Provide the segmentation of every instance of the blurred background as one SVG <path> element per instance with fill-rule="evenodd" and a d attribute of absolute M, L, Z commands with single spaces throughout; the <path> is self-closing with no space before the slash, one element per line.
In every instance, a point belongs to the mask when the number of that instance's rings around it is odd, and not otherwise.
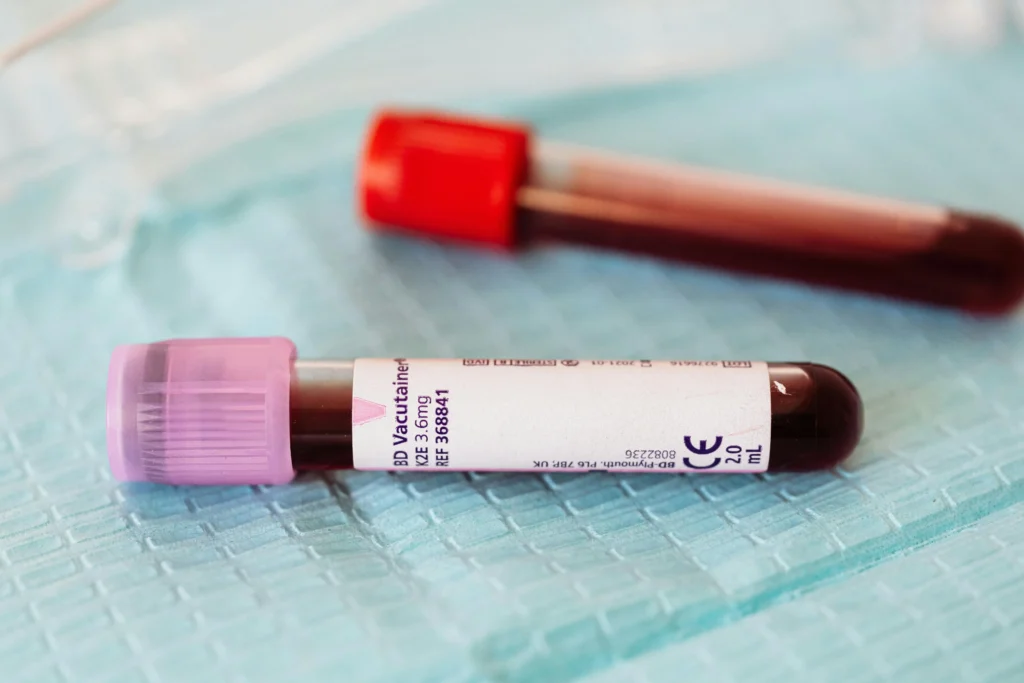
<path fill-rule="evenodd" d="M 369 236 L 354 217 L 354 174 L 367 118 L 381 104 L 426 105 L 530 120 L 545 137 L 648 156 L 1024 218 L 1024 1 L 1002 0 L 122 0 L 30 51 L 21 42 L 81 5 L 72 0 L 0 0 L 0 579 L 0 664 L 4 681 L 389 681 L 1021 681 L 1024 670 L 1024 317 L 984 323 L 956 313 L 569 247 L 509 257 L 400 237 Z M 446 356 L 805 359 L 835 365 L 859 385 L 868 411 L 865 440 L 851 461 L 832 471 L 788 476 L 446 475 L 344 473 L 302 478 L 291 486 L 199 489 L 117 484 L 105 463 L 105 373 L 113 345 L 174 337 L 267 334 L 291 336 L 303 357 Z"/>
<path fill-rule="evenodd" d="M 310 0 L 233 2 L 121 0 L 8 0 L 0 6 L 0 35 L 9 46 L 85 6 L 97 12 L 7 65 L 0 83 L 2 101 L 0 187 L 5 255 L 43 245 L 71 264 L 96 265 L 121 252 L 141 222 L 210 203 L 224 202 L 251 188 L 321 172 L 356 152 L 361 140 L 338 125 L 336 120 L 357 121 L 382 102 L 410 103 L 504 113 L 517 101 L 701 81 L 722 74 L 773 65 L 800 64 L 839 69 L 884 69 L 945 55 L 968 55 L 1008 48 L 1022 33 L 1024 5 L 1015 0 L 568 0 L 556 4 L 528 1 L 509 6 L 477 0 Z M 240 161 L 254 145 L 272 145 L 293 132 L 280 156 L 257 155 L 265 163 Z M 228 165 L 214 174 L 199 171 L 213 159 Z"/>

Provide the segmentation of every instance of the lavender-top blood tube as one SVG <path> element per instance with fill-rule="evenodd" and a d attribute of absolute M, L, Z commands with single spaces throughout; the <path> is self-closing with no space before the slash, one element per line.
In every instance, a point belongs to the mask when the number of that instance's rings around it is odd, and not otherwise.
<path fill-rule="evenodd" d="M 474 359 L 430 360 L 401 358 L 324 361 L 298 361 L 293 343 L 283 338 L 180 340 L 120 347 L 113 354 L 108 381 L 108 450 L 116 479 L 174 484 L 282 484 L 302 470 L 360 469 L 424 471 L 504 470 L 534 472 L 777 472 L 828 469 L 853 452 L 862 431 L 862 406 L 855 387 L 838 371 L 818 364 L 705 361 Z"/>
<path fill-rule="evenodd" d="M 1016 308 L 1024 296 L 1024 234 L 1015 224 L 999 218 L 941 207 L 812 188 L 707 169 L 635 159 L 537 140 L 525 126 L 422 113 L 384 112 L 370 126 L 359 188 L 364 215 L 374 226 L 399 228 L 423 234 L 511 248 L 543 242 L 575 243 L 667 257 L 698 264 L 883 295 L 986 314 L 1004 314 Z"/>

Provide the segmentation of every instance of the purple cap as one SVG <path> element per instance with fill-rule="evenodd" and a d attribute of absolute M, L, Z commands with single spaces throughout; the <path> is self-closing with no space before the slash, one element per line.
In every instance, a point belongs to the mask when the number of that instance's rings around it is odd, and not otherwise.
<path fill-rule="evenodd" d="M 291 462 L 289 424 L 289 391 L 292 366 L 297 354 L 293 342 L 283 338 L 244 338 L 238 339 L 172 340 L 150 344 L 121 346 L 114 350 L 108 376 L 107 403 L 107 433 L 109 461 L 114 476 L 121 481 L 143 481 L 172 484 L 221 485 L 284 484 L 295 477 Z"/>

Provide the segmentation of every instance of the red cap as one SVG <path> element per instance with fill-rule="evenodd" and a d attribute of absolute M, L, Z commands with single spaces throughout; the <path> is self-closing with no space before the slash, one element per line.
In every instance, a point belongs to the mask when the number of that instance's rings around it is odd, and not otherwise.
<path fill-rule="evenodd" d="M 372 223 L 401 227 L 431 236 L 509 247 L 515 242 L 514 222 L 517 191 L 526 173 L 530 130 L 524 126 L 428 113 L 382 111 L 371 124 L 360 170 L 359 192 L 363 215 Z"/>

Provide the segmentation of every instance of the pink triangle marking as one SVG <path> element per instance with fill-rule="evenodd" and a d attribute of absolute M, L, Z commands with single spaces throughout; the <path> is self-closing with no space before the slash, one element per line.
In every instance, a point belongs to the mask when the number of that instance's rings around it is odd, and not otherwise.
<path fill-rule="evenodd" d="M 352 423 L 353 427 L 371 422 L 386 416 L 386 407 L 378 403 L 362 399 L 357 397 L 353 397 L 352 408 Z"/>

